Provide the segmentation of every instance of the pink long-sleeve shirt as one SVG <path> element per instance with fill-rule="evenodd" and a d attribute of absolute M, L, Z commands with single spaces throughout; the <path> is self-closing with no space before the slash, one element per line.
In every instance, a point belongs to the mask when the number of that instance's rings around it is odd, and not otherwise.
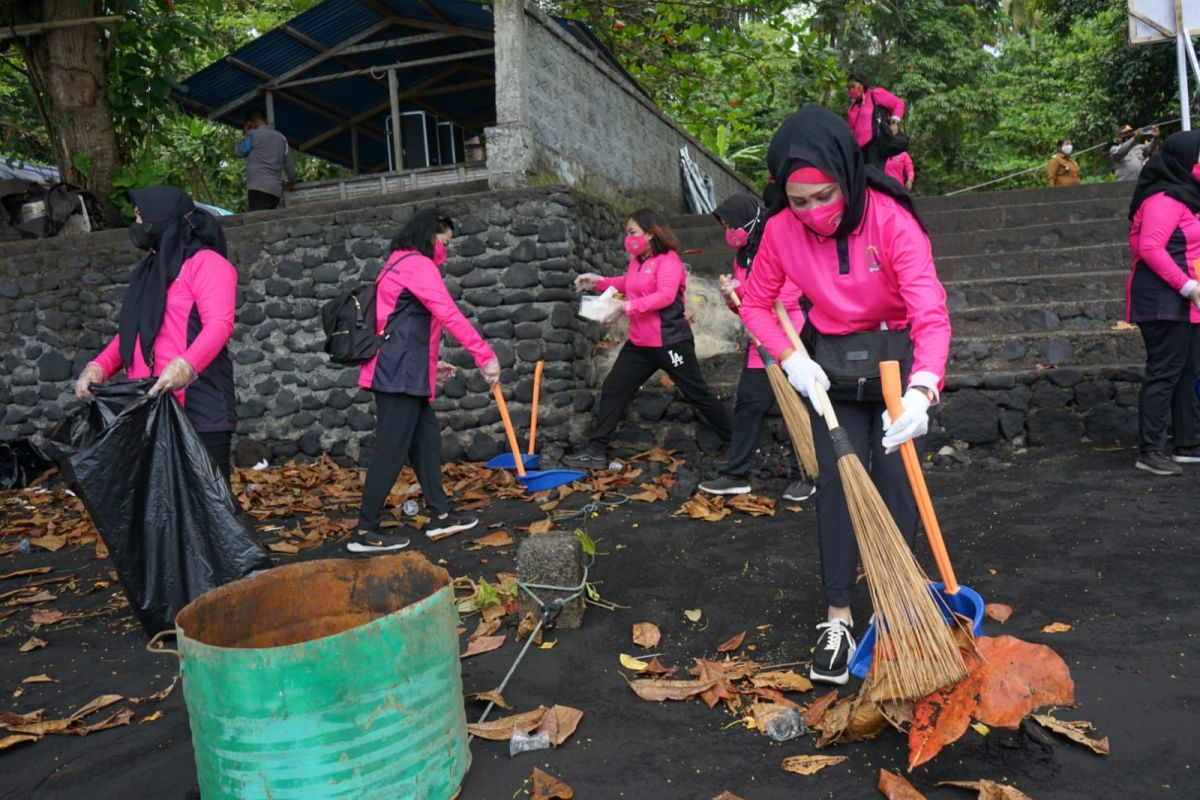
<path fill-rule="evenodd" d="M 482 368 L 497 357 L 492 349 L 461 312 L 447 290 L 440 272 L 431 259 L 414 251 L 395 251 L 387 262 L 395 267 L 382 269 L 376 285 L 376 317 L 377 333 L 381 336 L 403 293 L 408 292 L 430 313 L 427 334 L 428 396 L 431 402 L 436 396 L 436 370 L 443 328 L 469 351 L 478 367 Z M 418 344 L 398 340 L 385 342 L 375 356 L 360 368 L 359 386 L 365 389 L 378 389 L 384 391 L 409 391 L 409 387 L 375 385 L 376 369 L 380 358 L 404 357 L 405 346 Z"/>
<path fill-rule="evenodd" d="M 800 290 L 788 279 L 781 290 L 780 298 L 788 310 L 789 316 L 798 331 L 803 329 L 805 318 L 799 304 Z M 749 341 L 748 348 L 747 369 L 764 369 L 765 365 L 759 352 L 753 341 Z M 743 267 L 735 260 L 733 267 L 733 277 L 740 284 L 744 285 L 747 281 L 750 271 Z M 740 309 L 731 304 L 730 309 L 740 316 Z M 742 291 L 738 289 L 739 299 Z"/>
<path fill-rule="evenodd" d="M 233 332 L 236 306 L 237 271 L 229 261 L 213 250 L 206 249 L 198 252 L 184 262 L 178 275 L 167 289 L 165 314 L 153 346 L 153 368 L 144 361 L 140 339 L 135 343 L 133 364 L 124 365 L 121 358 L 119 333 L 92 362 L 102 368 L 106 380 L 124 366 L 129 378 L 133 380 L 156 376 L 176 357 L 183 357 L 198 375 L 205 370 L 225 346 Z M 188 344 L 188 325 L 193 309 L 197 311 L 202 327 L 192 342 Z M 186 400 L 186 388 L 174 394 L 182 406 Z"/>
<path fill-rule="evenodd" d="M 906 108 L 904 101 L 882 87 L 874 87 L 866 91 L 862 103 L 851 103 L 847 108 L 846 115 L 848 123 L 859 146 L 863 147 L 873 139 L 873 114 L 875 105 L 881 105 L 888 109 L 891 117 L 902 119 Z"/>
<path fill-rule="evenodd" d="M 612 286 L 626 295 L 625 312 L 630 321 L 629 340 L 634 345 L 648 347 L 662 347 L 690 339 L 693 335 L 685 314 L 686 290 L 686 272 L 677 252 L 670 251 L 641 261 L 636 257 L 631 257 L 625 276 L 602 278 L 596 282 L 596 290 L 603 291 Z"/>
<path fill-rule="evenodd" d="M 1200 259 L 1200 220 L 1185 204 L 1163 193 L 1158 193 L 1146 199 L 1135 214 L 1130 229 L 1129 244 L 1133 259 L 1126 285 L 1127 320 L 1133 322 L 1159 320 L 1200 322 L 1200 310 L 1185 297 L 1197 280 L 1197 264 Z"/>
<path fill-rule="evenodd" d="M 785 282 L 789 279 L 812 304 L 807 318 L 821 334 L 834 335 L 881 329 L 908 329 L 914 345 L 914 362 L 908 383 L 941 392 L 951 336 L 945 293 L 935 271 L 929 239 L 912 215 L 892 197 L 868 188 L 863 220 L 846 241 L 847 262 L 840 263 L 837 239 L 817 237 L 787 209 L 769 218 L 756 259 L 743 293 L 742 318 L 751 333 L 760 339 L 776 359 L 791 346 L 774 313 L 774 302 L 782 294 Z"/>
<path fill-rule="evenodd" d="M 885 173 L 894 178 L 903 185 L 914 179 L 915 175 L 913 162 L 908 152 L 901 152 L 901 153 L 888 159 L 885 166 Z"/>

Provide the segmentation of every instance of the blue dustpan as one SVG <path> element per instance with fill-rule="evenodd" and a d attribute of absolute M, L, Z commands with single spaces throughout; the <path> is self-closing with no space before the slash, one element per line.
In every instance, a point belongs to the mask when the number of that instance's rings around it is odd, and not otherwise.
<path fill-rule="evenodd" d="M 948 624 L 953 624 L 953 613 L 971 620 L 974 635 L 981 635 L 985 604 L 979 593 L 965 586 L 959 586 L 959 591 L 953 595 L 945 592 L 943 583 L 929 583 L 929 588 L 935 602 Z M 859 678 L 865 678 L 870 671 L 876 639 L 876 624 L 873 618 L 871 623 L 863 637 L 859 640 L 857 650 L 849 666 L 851 674 Z"/>
<path fill-rule="evenodd" d="M 515 469 L 516 463 L 512 453 L 502 453 L 489 460 L 485 465 L 488 469 Z M 527 469 L 536 469 L 540 462 L 541 454 L 526 453 L 521 455 L 523 466 Z"/>
<path fill-rule="evenodd" d="M 552 470 L 538 471 L 525 469 L 524 458 L 520 452 L 512 422 L 500 387 L 497 383 L 493 388 L 493 394 L 499 409 L 511 450 L 509 457 L 518 474 L 518 481 L 525 486 L 527 493 L 534 493 L 558 487 L 586 477 L 586 473 L 572 470 Z"/>

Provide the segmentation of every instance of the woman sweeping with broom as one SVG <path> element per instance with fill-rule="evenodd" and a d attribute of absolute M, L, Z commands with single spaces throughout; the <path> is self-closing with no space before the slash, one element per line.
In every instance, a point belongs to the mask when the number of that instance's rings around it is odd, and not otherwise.
<path fill-rule="evenodd" d="M 928 410 L 938 399 L 951 337 L 945 294 L 935 272 L 929 240 L 903 187 L 876 169 L 865 165 L 856 141 L 844 122 L 822 107 L 809 105 L 786 120 L 769 145 L 768 164 L 782 195 L 768 220 L 753 268 L 742 290 L 742 318 L 751 333 L 779 360 L 791 383 L 808 401 L 814 414 L 822 413 L 818 385 L 827 390 L 839 423 L 911 549 L 915 539 L 917 509 L 896 446 L 928 431 Z M 819 469 L 817 504 L 822 577 L 827 605 L 810 674 L 813 680 L 843 685 L 848 679 L 848 664 L 856 648 L 850 604 L 860 553 L 845 489 L 838 475 L 846 454 L 838 451 L 825 427 L 814 417 L 813 432 Z M 781 328 L 774 306 L 790 281 L 810 304 L 802 337 L 813 359 L 794 345 Z M 879 382 L 879 361 L 900 360 L 907 380 L 903 414 L 893 423 L 886 418 Z"/>

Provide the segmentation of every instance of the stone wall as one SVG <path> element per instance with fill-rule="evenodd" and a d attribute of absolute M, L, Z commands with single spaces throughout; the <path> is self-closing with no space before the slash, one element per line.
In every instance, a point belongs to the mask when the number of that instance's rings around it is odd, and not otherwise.
<path fill-rule="evenodd" d="M 368 206 L 303 206 L 303 218 L 285 210 L 229 219 L 230 256 L 240 274 L 238 318 L 230 348 L 234 360 L 239 404 L 238 435 L 265 441 L 274 459 L 327 452 L 359 461 L 372 445 L 372 397 L 357 388 L 357 369 L 331 367 L 323 353 L 319 308 L 348 278 L 374 276 L 388 252 L 388 242 L 418 203 L 389 203 L 383 198 Z M 616 272 L 624 267 L 619 216 L 606 204 L 559 187 L 439 198 L 435 203 L 456 218 L 460 227 L 445 268 L 447 285 L 462 309 L 497 351 L 517 424 L 527 426 L 534 362 L 546 359 L 539 437 L 550 449 L 559 450 L 588 420 L 572 412 L 590 407 L 596 378 L 592 352 L 603 329 L 576 317 L 577 296 L 570 284 L 581 271 Z M 6 438 L 50 429 L 71 402 L 71 381 L 114 333 L 126 279 L 138 256 L 124 230 L 7 245 L 0 252 L 0 430 Z M 447 459 L 487 459 L 504 445 L 499 415 L 468 353 L 448 341 L 442 355 L 462 368 L 458 377 L 444 385 L 437 403 Z"/>
<path fill-rule="evenodd" d="M 497 45 L 518 49 L 512 82 L 524 84 L 518 89 L 497 84 L 497 111 L 500 128 L 488 130 L 488 161 L 521 158 L 507 150 L 529 150 L 530 170 L 613 199 L 618 206 L 655 205 L 668 213 L 687 212 L 679 163 L 679 148 L 686 146 L 705 174 L 713 179 L 717 201 L 748 188 L 744 181 L 658 108 L 630 80 L 577 41 L 558 24 L 530 4 L 525 4 L 523 16 L 497 13 Z M 528 127 L 531 140 L 521 145 L 506 141 L 504 126 L 506 121 Z M 514 25 L 524 18 L 524 40 L 510 41 L 502 23 L 511 17 Z M 498 83 L 505 66 L 498 55 Z"/>

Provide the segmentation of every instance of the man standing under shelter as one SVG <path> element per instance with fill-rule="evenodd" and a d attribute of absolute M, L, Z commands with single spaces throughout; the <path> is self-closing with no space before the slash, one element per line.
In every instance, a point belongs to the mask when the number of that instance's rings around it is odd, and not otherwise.
<path fill-rule="evenodd" d="M 280 172 L 286 168 L 288 184 L 296 182 L 296 171 L 293 157 L 285 137 L 271 126 L 261 110 L 255 108 L 248 117 L 243 129 L 244 137 L 235 148 L 235 155 L 246 160 L 246 176 L 249 211 L 269 210 L 279 207 L 283 192 L 283 185 L 280 178 Z"/>

